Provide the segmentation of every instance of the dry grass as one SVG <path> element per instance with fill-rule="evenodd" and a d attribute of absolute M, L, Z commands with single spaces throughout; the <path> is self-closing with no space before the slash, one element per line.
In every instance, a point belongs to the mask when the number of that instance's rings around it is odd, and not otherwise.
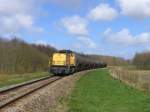
<path fill-rule="evenodd" d="M 132 86 L 146 91 L 150 91 L 150 71 L 146 70 L 140 71 L 142 70 L 132 70 L 124 69 L 121 67 L 109 67 L 109 69 L 111 73 L 111 75 L 115 78 L 120 80 Z"/>

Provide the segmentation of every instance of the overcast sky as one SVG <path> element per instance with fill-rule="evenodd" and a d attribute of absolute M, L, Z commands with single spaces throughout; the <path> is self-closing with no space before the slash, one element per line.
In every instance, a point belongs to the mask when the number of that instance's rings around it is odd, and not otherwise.
<path fill-rule="evenodd" d="M 136 52 L 150 51 L 150 0 L 0 0 L 0 35 L 6 38 L 9 38 L 13 36 L 17 36 L 22 39 L 29 43 L 44 44 L 49 44 L 59 49 L 69 49 L 74 50 L 79 52 L 99 54 L 108 55 L 119 56 L 127 58 L 132 58 Z"/>

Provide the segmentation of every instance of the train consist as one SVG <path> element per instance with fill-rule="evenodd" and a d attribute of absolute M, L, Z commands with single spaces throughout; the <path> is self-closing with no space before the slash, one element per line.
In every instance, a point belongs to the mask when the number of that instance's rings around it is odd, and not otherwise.
<path fill-rule="evenodd" d="M 88 58 L 86 58 L 69 50 L 61 50 L 57 52 L 52 55 L 52 57 L 50 57 L 49 62 L 50 67 L 49 70 L 50 72 L 56 75 L 66 75 L 74 73 L 79 71 L 93 69 L 99 68 L 103 68 L 107 66 L 106 63 L 98 62 L 95 61 Z"/>

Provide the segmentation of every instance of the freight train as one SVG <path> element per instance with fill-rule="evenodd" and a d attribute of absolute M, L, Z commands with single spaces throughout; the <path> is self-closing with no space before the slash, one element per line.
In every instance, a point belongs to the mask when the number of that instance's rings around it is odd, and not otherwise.
<path fill-rule="evenodd" d="M 103 68 L 107 66 L 106 63 L 101 62 L 97 62 L 91 59 L 87 58 L 84 57 L 70 50 L 61 50 L 59 51 L 55 53 L 54 52 L 51 58 L 50 56 L 49 63 L 49 72 L 54 74 L 57 75 L 67 75 L 72 74 L 76 72 L 86 70 L 99 68 Z"/>

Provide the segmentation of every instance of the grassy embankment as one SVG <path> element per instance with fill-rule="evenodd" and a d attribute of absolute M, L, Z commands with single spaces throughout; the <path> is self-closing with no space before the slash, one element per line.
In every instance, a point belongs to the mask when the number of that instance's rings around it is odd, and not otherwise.
<path fill-rule="evenodd" d="M 0 88 L 5 86 L 14 85 L 12 84 L 17 84 L 28 81 L 39 78 L 50 75 L 46 72 L 40 72 L 38 73 L 32 73 L 20 74 L 22 75 L 18 74 L 6 74 L 8 75 L 4 74 L 0 74 Z"/>
<path fill-rule="evenodd" d="M 78 81 L 74 90 L 72 93 L 72 94 L 68 99 L 67 101 L 68 103 L 69 112 L 150 112 L 150 95 L 149 93 L 145 93 L 143 92 L 128 86 L 122 83 L 118 80 L 114 80 L 109 74 L 107 70 L 97 70 L 87 74 L 87 75 L 83 77 Z"/>

